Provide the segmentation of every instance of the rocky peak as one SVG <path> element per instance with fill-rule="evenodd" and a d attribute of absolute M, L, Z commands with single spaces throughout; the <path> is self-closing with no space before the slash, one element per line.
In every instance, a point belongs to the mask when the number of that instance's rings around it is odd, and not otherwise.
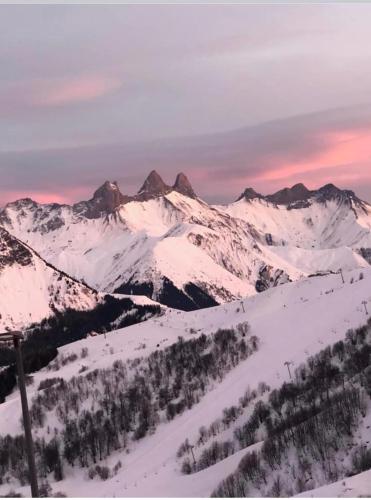
<path fill-rule="evenodd" d="M 145 195 L 143 194 L 152 195 L 158 195 L 165 194 L 169 191 L 170 187 L 166 185 L 159 174 L 154 170 L 150 172 L 150 173 L 144 182 L 141 188 L 138 192 L 138 195 Z"/>
<path fill-rule="evenodd" d="M 292 203 L 300 202 L 308 200 L 313 194 L 313 192 L 307 189 L 305 185 L 299 182 L 290 188 L 285 188 L 276 192 L 272 195 L 269 195 L 265 198 L 269 201 L 277 204 L 288 205 Z"/>
<path fill-rule="evenodd" d="M 106 211 L 111 212 L 115 210 L 119 205 L 123 203 L 125 198 L 122 194 L 119 189 L 116 181 L 112 182 L 106 181 L 103 185 L 96 190 L 93 196 L 92 201 L 101 211 Z"/>
<path fill-rule="evenodd" d="M 344 190 L 337 187 L 333 184 L 330 183 L 320 188 L 315 192 L 315 196 L 318 202 L 325 203 L 328 201 L 337 201 L 338 203 L 342 203 L 352 208 L 352 204 L 353 205 L 363 210 L 367 215 L 368 211 L 367 204 L 359 198 L 356 195 L 353 191 L 344 189 Z"/>
<path fill-rule="evenodd" d="M 349 190 L 343 190 L 337 187 L 334 184 L 330 183 L 323 186 L 316 191 L 317 198 L 321 201 L 326 201 L 334 199 L 356 198 L 354 192 Z"/>
<path fill-rule="evenodd" d="M 184 195 L 192 198 L 196 198 L 196 195 L 188 179 L 184 173 L 179 173 L 176 178 L 175 185 L 174 183 L 173 189 L 178 192 Z"/>
<path fill-rule="evenodd" d="M 262 196 L 261 194 L 256 192 L 253 188 L 249 187 L 250 188 L 246 188 L 242 194 L 241 194 L 237 200 L 238 201 L 242 199 L 249 200 L 255 199 L 258 198 L 260 199 L 263 198 L 263 194 Z"/>
<path fill-rule="evenodd" d="M 104 213 L 113 213 L 121 204 L 128 202 L 131 198 L 122 194 L 116 182 L 105 181 L 104 184 L 95 191 L 92 199 L 78 203 L 73 206 L 74 212 L 92 219 L 100 217 Z"/>
<path fill-rule="evenodd" d="M 37 208 L 37 202 L 36 202 L 30 198 L 22 198 L 15 201 L 7 203 L 4 208 L 4 209 L 13 208 L 17 210 L 24 209 L 24 208 L 29 209 Z"/>
<path fill-rule="evenodd" d="M 167 194 L 171 192 L 172 188 L 166 184 L 158 173 L 153 169 L 147 177 L 143 184 L 138 193 L 133 199 L 139 201 L 145 201 Z"/>

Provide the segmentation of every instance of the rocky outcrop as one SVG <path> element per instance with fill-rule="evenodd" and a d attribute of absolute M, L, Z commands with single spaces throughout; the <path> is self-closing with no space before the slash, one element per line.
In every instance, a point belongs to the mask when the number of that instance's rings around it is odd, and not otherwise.
<path fill-rule="evenodd" d="M 0 274 L 2 269 L 15 264 L 18 264 L 23 267 L 27 266 L 32 264 L 32 254 L 30 250 L 23 244 L 19 240 L 12 236 L 4 229 L 0 226 Z"/>
<path fill-rule="evenodd" d="M 126 203 L 133 198 L 122 194 L 116 182 L 107 181 L 95 191 L 92 199 L 87 201 L 80 202 L 74 205 L 73 209 L 75 213 L 79 214 L 91 219 L 99 218 L 103 214 L 108 214 L 114 212 L 121 204 Z"/>
<path fill-rule="evenodd" d="M 175 185 L 174 183 L 173 189 L 178 192 L 182 194 L 191 198 L 196 198 L 196 195 L 188 179 L 184 173 L 179 173 L 176 178 Z"/>
<path fill-rule="evenodd" d="M 265 197 L 259 193 L 258 193 L 252 188 L 246 188 L 242 194 L 240 195 L 236 201 L 238 201 L 242 199 L 244 199 L 247 201 L 258 198 L 259 199 L 261 199 Z"/>
<path fill-rule="evenodd" d="M 275 287 L 281 284 L 287 283 L 287 282 L 291 281 L 287 273 L 280 269 L 274 269 L 268 265 L 263 265 L 259 271 L 259 278 L 256 282 L 255 287 L 257 292 L 262 292 L 268 289 L 268 288 Z"/>
<path fill-rule="evenodd" d="M 280 205 L 287 205 L 298 202 L 302 202 L 308 200 L 312 196 L 313 192 L 309 190 L 301 183 L 299 183 L 290 188 L 285 188 L 271 195 L 266 196 L 266 199 L 271 202 Z"/>
<path fill-rule="evenodd" d="M 150 173 L 144 182 L 138 193 L 135 197 L 136 200 L 143 201 L 169 193 L 173 189 L 166 184 L 158 173 L 154 170 L 150 172 Z"/>
<path fill-rule="evenodd" d="M 273 194 L 264 196 L 258 193 L 252 188 L 247 188 L 239 197 L 237 201 L 244 199 L 247 201 L 255 199 L 262 199 L 268 202 L 278 205 L 285 205 L 288 210 L 307 208 L 315 201 L 321 203 L 325 203 L 334 200 L 338 202 L 344 203 L 351 207 L 353 203 L 367 213 L 367 209 L 365 203 L 355 195 L 354 191 L 348 190 L 343 190 L 337 187 L 333 184 L 328 184 L 316 190 L 309 190 L 303 183 L 299 183 L 289 188 L 284 188 Z"/>

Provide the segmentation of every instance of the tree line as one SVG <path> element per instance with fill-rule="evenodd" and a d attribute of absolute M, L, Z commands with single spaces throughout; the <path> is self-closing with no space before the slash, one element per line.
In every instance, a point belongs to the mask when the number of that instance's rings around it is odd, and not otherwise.
<path fill-rule="evenodd" d="M 178 457 L 185 457 L 181 467 L 183 472 L 188 474 L 205 469 L 239 450 L 250 446 L 263 440 L 261 451 L 247 454 L 237 471 L 220 484 L 214 492 L 214 496 L 245 496 L 264 489 L 266 495 L 271 496 L 295 494 L 310 488 L 317 482 L 333 481 L 355 470 L 362 470 L 371 463 L 371 449 L 355 452 L 353 470 L 346 470 L 337 458 L 347 445 L 352 446 L 353 438 L 361 417 L 366 413 L 366 399 L 371 396 L 371 320 L 367 325 L 347 332 L 345 339 L 327 347 L 297 367 L 290 382 L 285 382 L 280 388 L 270 391 L 268 398 L 256 402 L 246 422 L 234 429 L 233 438 L 223 442 L 213 441 L 210 446 L 206 447 L 208 433 L 205 426 L 200 427 L 200 441 L 191 446 L 187 440 L 178 451 Z M 233 423 L 242 413 L 239 405 L 236 412 L 224 411 L 224 415 L 230 415 Z M 288 460 L 292 468 L 283 475 L 277 474 Z M 264 479 L 273 475 L 277 480 L 269 483 Z M 201 443 L 202 451 L 197 454 L 197 447 Z M 320 472 L 316 471 L 316 464 L 321 464 Z M 284 479 L 285 475 L 291 478 L 288 482 Z"/>
<path fill-rule="evenodd" d="M 22 348 L 25 374 L 29 374 L 37 371 L 44 367 L 58 355 L 58 347 L 83 339 L 91 332 L 103 333 L 111 330 L 125 327 L 142 321 L 150 316 L 158 315 L 162 312 L 160 306 L 154 305 L 136 305 L 128 298 L 120 299 L 106 294 L 102 303 L 98 304 L 96 308 L 86 311 L 81 311 L 70 309 L 63 312 L 55 311 L 54 315 L 46 318 L 37 324 L 33 324 L 29 327 L 26 339 L 22 344 Z M 4 402 L 6 396 L 10 394 L 16 384 L 15 371 L 15 355 L 13 347 L 1 346 L 0 351 L 0 368 L 5 367 L 0 372 L 0 403 Z"/>
<path fill-rule="evenodd" d="M 162 350 L 156 350 L 148 356 L 125 361 L 116 360 L 111 368 L 98 369 L 78 375 L 67 381 L 57 377 L 43 381 L 38 394 L 34 397 L 30 409 L 33 428 L 47 428 L 46 442 L 37 443 L 36 454 L 40 469 L 53 474 L 56 479 L 63 477 L 63 467 L 66 463 L 74 467 L 91 467 L 107 457 L 114 451 L 126 449 L 129 443 L 141 439 L 148 434 L 153 433 L 160 422 L 172 420 L 177 415 L 191 408 L 198 403 L 214 381 L 221 381 L 229 371 L 257 349 L 258 339 L 236 329 L 222 329 L 211 335 L 201 335 L 186 341 L 181 337 L 173 344 Z M 25 461 L 24 449 L 15 444 L 21 437 L 6 436 L 1 447 L 3 460 L 0 466 L 0 478 L 10 471 L 18 478 L 17 471 Z M 56 414 L 58 422 L 56 429 L 48 429 L 48 421 L 50 413 Z"/>

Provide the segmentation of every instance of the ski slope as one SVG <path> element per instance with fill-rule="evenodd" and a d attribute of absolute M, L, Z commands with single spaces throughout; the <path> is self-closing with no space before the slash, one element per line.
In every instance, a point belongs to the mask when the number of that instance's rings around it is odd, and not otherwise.
<path fill-rule="evenodd" d="M 359 270 L 344 273 L 345 285 L 339 275 L 306 278 L 271 289 L 252 297 L 213 308 L 185 313 L 168 309 L 164 316 L 98 337 L 89 338 L 61 348 L 60 355 L 66 355 L 71 352 L 79 352 L 81 348 L 88 347 L 89 356 L 83 360 L 79 359 L 54 373 L 45 369 L 35 374 L 33 385 L 28 388 L 31 399 L 41 380 L 55 375 L 67 379 L 77 374 L 83 363 L 91 370 L 112 366 L 115 359 L 130 359 L 148 354 L 156 349 L 160 349 L 176 341 L 180 335 L 187 339 L 199 334 L 215 332 L 218 328 L 231 327 L 246 321 L 251 325 L 251 335 L 256 335 L 260 341 L 259 350 L 233 369 L 221 382 L 217 384 L 193 407 L 171 421 L 160 424 L 154 434 L 132 444 L 129 453 L 116 452 L 105 462 L 112 467 L 119 459 L 123 464 L 116 476 L 103 482 L 88 479 L 86 471 L 75 469 L 65 469 L 66 479 L 53 485 L 53 491 L 63 491 L 70 496 L 185 497 L 208 497 L 220 481 L 235 469 L 245 450 L 240 451 L 211 467 L 195 474 L 184 476 L 179 471 L 180 465 L 176 457 L 177 448 L 186 439 L 195 440 L 201 425 L 208 425 L 221 415 L 223 408 L 236 404 L 248 386 L 254 389 L 261 382 L 265 382 L 272 388 L 279 386 L 290 378 L 284 362 L 291 361 L 293 368 L 328 345 L 344 337 L 347 330 L 364 324 L 368 319 L 362 301 L 371 311 L 371 269 L 365 269 L 361 280 Z M 0 427 L 13 434 L 21 431 L 19 420 L 20 408 L 18 393 L 14 392 L 0 408 Z M 10 486 L 0 486 L 0 494 L 8 491 Z M 18 488 L 25 493 L 26 488 Z"/>

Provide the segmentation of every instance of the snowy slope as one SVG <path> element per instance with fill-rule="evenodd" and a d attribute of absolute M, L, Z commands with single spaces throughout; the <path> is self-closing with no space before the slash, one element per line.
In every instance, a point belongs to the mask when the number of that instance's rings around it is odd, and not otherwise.
<path fill-rule="evenodd" d="M 81 202 L 72 206 L 51 204 L 42 205 L 27 199 L 8 204 L 0 214 L 0 224 L 17 237 L 37 250 L 48 262 L 101 291 L 143 294 L 172 307 L 188 310 L 212 305 L 251 295 L 266 288 L 318 272 L 345 270 L 368 266 L 371 259 L 371 207 L 350 192 L 327 186 L 315 192 L 304 191 L 309 198 L 292 204 L 277 204 L 276 200 L 283 200 L 282 196 L 264 197 L 254 194 L 226 206 L 211 206 L 197 198 L 184 175 L 173 187 L 166 185 L 156 172 L 152 172 L 137 195 L 131 197 L 120 193 L 117 184 L 106 182 L 88 202 Z M 298 192 L 293 188 L 284 192 L 289 199 Z"/>
<path fill-rule="evenodd" d="M 259 269 L 267 262 L 275 269 L 282 260 L 278 257 L 262 259 L 257 241 L 260 237 L 252 232 L 250 225 L 242 220 L 236 220 L 201 201 L 172 190 L 161 196 L 156 196 L 144 201 L 134 200 L 118 205 L 115 211 L 96 218 L 89 218 L 77 213 L 74 207 L 36 204 L 30 200 L 24 200 L 8 205 L 3 212 L 1 222 L 10 231 L 39 251 L 45 259 L 57 267 L 103 291 L 140 294 L 145 293 L 155 300 L 177 306 L 177 302 L 170 296 L 174 290 L 164 290 L 164 280 L 168 281 L 183 292 L 188 283 L 196 286 L 198 290 L 186 291 L 196 303 L 186 308 L 210 305 L 255 293 L 255 282 Z M 204 302 L 194 295 L 199 293 L 199 288 L 205 295 Z"/>
<path fill-rule="evenodd" d="M 313 498 L 359 498 L 363 497 L 367 498 L 371 497 L 371 469 L 354 476 L 346 478 L 328 485 L 322 486 L 313 490 L 297 495 L 298 497 Z"/>
<path fill-rule="evenodd" d="M 62 311 L 68 308 L 79 310 L 87 310 L 95 307 L 99 299 L 98 292 L 76 281 L 49 265 L 30 248 L 22 243 L 0 227 L 0 329 L 14 329 L 23 327 L 33 322 L 37 322 L 53 314 L 56 310 Z"/>
<path fill-rule="evenodd" d="M 102 337 L 89 338 L 60 349 L 60 357 L 79 352 L 85 346 L 90 354 L 84 359 L 78 359 L 54 372 L 43 370 L 35 374 L 33 385 L 28 389 L 31 397 L 41 380 L 54 376 L 62 377 L 67 380 L 78 374 L 83 363 L 90 371 L 100 368 L 110 368 L 116 359 L 125 360 L 147 355 L 154 350 L 173 344 L 181 334 L 186 340 L 202 333 L 213 333 L 219 328 L 235 326 L 242 322 L 248 321 L 251 327 L 251 333 L 259 338 L 260 343 L 258 351 L 237 366 L 193 407 L 169 422 L 160 424 L 154 433 L 130 445 L 130 454 L 115 452 L 106 462 L 112 467 L 119 459 L 123 466 L 113 478 L 103 482 L 87 478 L 86 472 L 76 469 L 66 471 L 66 478 L 53 486 L 54 491 L 63 491 L 72 496 L 175 496 L 209 496 L 219 482 L 235 469 L 245 450 L 240 451 L 211 467 L 191 476 L 184 476 L 179 472 L 180 464 L 176 457 L 177 448 L 187 438 L 194 443 L 201 425 L 209 426 L 220 415 L 225 407 L 236 404 L 249 385 L 253 390 L 261 381 L 274 388 L 289 380 L 286 361 L 291 362 L 293 369 L 314 353 L 344 337 L 347 330 L 364 324 L 367 320 L 363 300 L 371 310 L 371 270 L 366 269 L 362 280 L 359 271 L 345 272 L 345 285 L 338 275 L 307 278 L 272 289 L 250 298 L 209 309 L 185 313 L 169 309 L 163 317 L 108 334 L 106 338 Z M 0 428 L 12 434 L 21 432 L 20 423 L 16 416 L 20 414 L 19 396 L 14 392 L 0 408 Z M 8 491 L 8 486 L 0 486 L 0 493 Z M 43 435 L 44 430 L 37 430 L 37 435 Z M 365 428 L 370 440 L 370 431 Z"/>
<path fill-rule="evenodd" d="M 249 221 L 258 230 L 266 234 L 271 234 L 274 243 L 278 245 L 290 245 L 308 249 L 323 249 L 344 247 L 350 247 L 355 249 L 371 247 L 371 206 L 364 202 L 355 202 L 353 198 L 342 195 L 344 197 L 329 197 L 324 200 L 315 196 L 306 203 L 297 207 L 284 204 L 276 204 L 264 198 L 241 199 L 225 207 L 225 211 L 232 216 Z"/>

